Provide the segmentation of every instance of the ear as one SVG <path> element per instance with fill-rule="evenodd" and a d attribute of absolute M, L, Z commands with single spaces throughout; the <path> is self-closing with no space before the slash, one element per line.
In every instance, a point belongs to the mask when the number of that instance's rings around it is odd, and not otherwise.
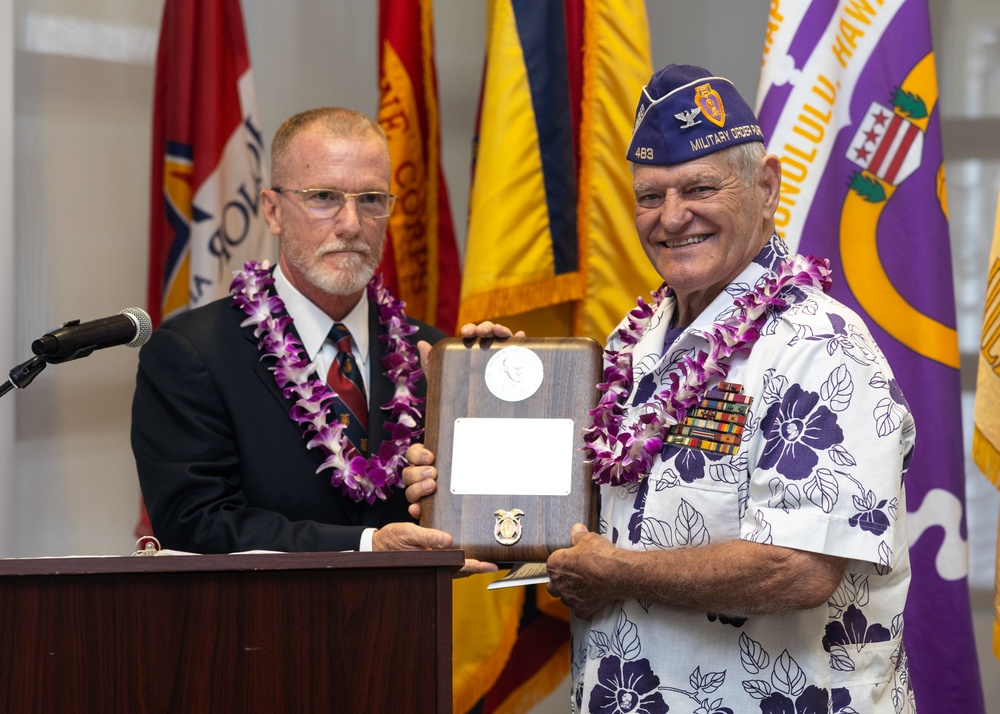
<path fill-rule="evenodd" d="M 278 193 L 266 188 L 261 190 L 260 199 L 260 203 L 264 218 L 268 225 L 271 234 L 280 237 L 281 231 L 281 207 L 278 201 Z"/>
<path fill-rule="evenodd" d="M 780 194 L 781 172 L 780 160 L 776 155 L 768 154 L 762 159 L 760 175 L 760 186 L 763 193 L 763 206 L 766 220 L 773 219 L 778 206 Z"/>

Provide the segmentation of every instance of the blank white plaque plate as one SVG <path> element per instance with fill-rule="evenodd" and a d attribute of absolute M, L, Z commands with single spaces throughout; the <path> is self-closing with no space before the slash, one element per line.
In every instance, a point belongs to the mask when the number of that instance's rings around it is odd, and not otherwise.
<path fill-rule="evenodd" d="M 511 418 L 462 418 L 455 419 L 451 481 L 451 492 L 458 495 L 473 494 L 563 496 L 570 494 L 572 479 L 573 439 L 573 419 Z"/>

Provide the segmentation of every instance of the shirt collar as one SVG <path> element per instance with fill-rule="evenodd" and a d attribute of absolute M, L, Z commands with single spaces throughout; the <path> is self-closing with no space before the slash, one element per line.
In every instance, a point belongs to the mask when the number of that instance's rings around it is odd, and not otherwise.
<path fill-rule="evenodd" d="M 758 254 L 743 270 L 694 320 L 671 340 L 670 344 L 678 343 L 682 335 L 695 335 L 701 337 L 714 322 L 733 311 L 734 296 L 749 291 L 770 272 L 776 272 L 789 252 L 787 246 L 775 232 Z M 665 344 L 669 329 L 670 318 L 676 306 L 671 292 L 663 300 L 652 318 L 647 332 L 642 335 L 633 352 L 633 365 L 639 365 L 645 358 L 652 357 L 655 361 L 666 354 Z"/>
<path fill-rule="evenodd" d="M 275 289 L 285 305 L 285 310 L 292 319 L 303 346 L 310 358 L 314 360 L 325 342 L 334 322 L 327 314 L 295 288 L 284 274 L 279 264 L 274 271 Z M 363 290 L 360 299 L 351 311 L 341 322 L 350 332 L 363 362 L 367 362 L 369 342 L 368 327 L 368 301 L 367 290 Z"/>

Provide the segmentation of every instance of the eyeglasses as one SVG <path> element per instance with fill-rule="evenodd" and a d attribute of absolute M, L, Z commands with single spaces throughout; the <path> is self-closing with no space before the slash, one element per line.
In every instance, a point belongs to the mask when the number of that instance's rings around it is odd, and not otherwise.
<path fill-rule="evenodd" d="M 295 194 L 300 196 L 306 210 L 318 218 L 331 218 L 337 215 L 344 206 L 348 197 L 355 197 L 356 209 L 361 216 L 374 219 L 387 217 L 392 213 L 397 197 L 391 193 L 374 191 L 355 193 L 349 193 L 334 189 L 320 188 L 296 189 L 287 189 L 279 187 L 274 187 L 270 189 L 278 193 Z"/>

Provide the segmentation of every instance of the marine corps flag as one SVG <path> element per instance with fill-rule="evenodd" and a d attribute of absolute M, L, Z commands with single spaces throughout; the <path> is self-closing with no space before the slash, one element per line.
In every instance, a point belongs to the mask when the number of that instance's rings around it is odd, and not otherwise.
<path fill-rule="evenodd" d="M 153 126 L 148 309 L 155 325 L 170 314 L 206 303 L 228 293 L 233 271 L 241 268 L 247 259 L 273 259 L 274 245 L 259 208 L 259 191 L 266 181 L 265 141 L 261 134 L 254 87 L 239 0 L 165 0 L 157 60 Z"/>
<path fill-rule="evenodd" d="M 1000 384 L 1000 197 L 998 197 L 997 214 L 991 253 L 989 258 L 984 320 L 979 358 L 974 417 L 975 422 L 972 451 L 974 461 L 993 484 L 1000 489 Z M 997 563 L 994 602 L 993 650 L 996 657 L 1000 658 L 1000 533 L 998 533 Z"/>
<path fill-rule="evenodd" d="M 984 704 L 973 638 L 969 596 L 958 352 L 937 86 L 927 0 L 885 0 L 876 4 L 854 0 L 771 3 L 758 99 L 760 123 L 770 150 L 782 159 L 782 187 L 775 223 L 792 251 L 829 257 L 834 271 L 833 295 L 860 314 L 885 354 L 914 415 L 917 433 L 914 455 L 906 475 L 909 551 L 912 573 L 903 632 L 918 712 L 984 712 Z M 889 423 L 900 395 L 887 392 L 882 418 Z M 851 348 L 850 335 L 844 335 L 847 358 L 864 358 Z M 836 666 L 838 653 L 831 650 L 831 662 Z"/>
<path fill-rule="evenodd" d="M 392 167 L 391 192 L 400 197 L 396 209 L 388 221 L 390 238 L 380 271 L 396 295 L 407 303 L 407 314 L 436 326 L 452 335 L 456 329 L 460 276 L 458 256 L 446 185 L 440 164 L 440 129 L 435 68 L 433 56 L 432 0 L 380 0 L 379 31 L 380 63 L 380 103 L 378 119 L 388 138 Z"/>
<path fill-rule="evenodd" d="M 165 0 L 157 59 L 153 118 L 150 235 L 147 307 L 155 328 L 163 318 L 227 295 L 233 271 L 241 268 L 246 260 L 274 259 L 274 244 L 259 208 L 259 192 L 267 180 L 267 165 L 239 0 Z M 140 536 L 152 533 L 144 509 L 135 532 Z"/>
<path fill-rule="evenodd" d="M 490 0 L 488 7 L 487 54 L 482 93 L 459 323 L 496 319 L 534 335 L 586 335 L 602 341 L 641 295 L 645 297 L 662 282 L 644 255 L 635 233 L 631 181 L 625 159 L 637 97 L 652 73 L 645 7 L 641 0 L 564 0 L 560 2 L 535 2 L 531 0 Z"/>

